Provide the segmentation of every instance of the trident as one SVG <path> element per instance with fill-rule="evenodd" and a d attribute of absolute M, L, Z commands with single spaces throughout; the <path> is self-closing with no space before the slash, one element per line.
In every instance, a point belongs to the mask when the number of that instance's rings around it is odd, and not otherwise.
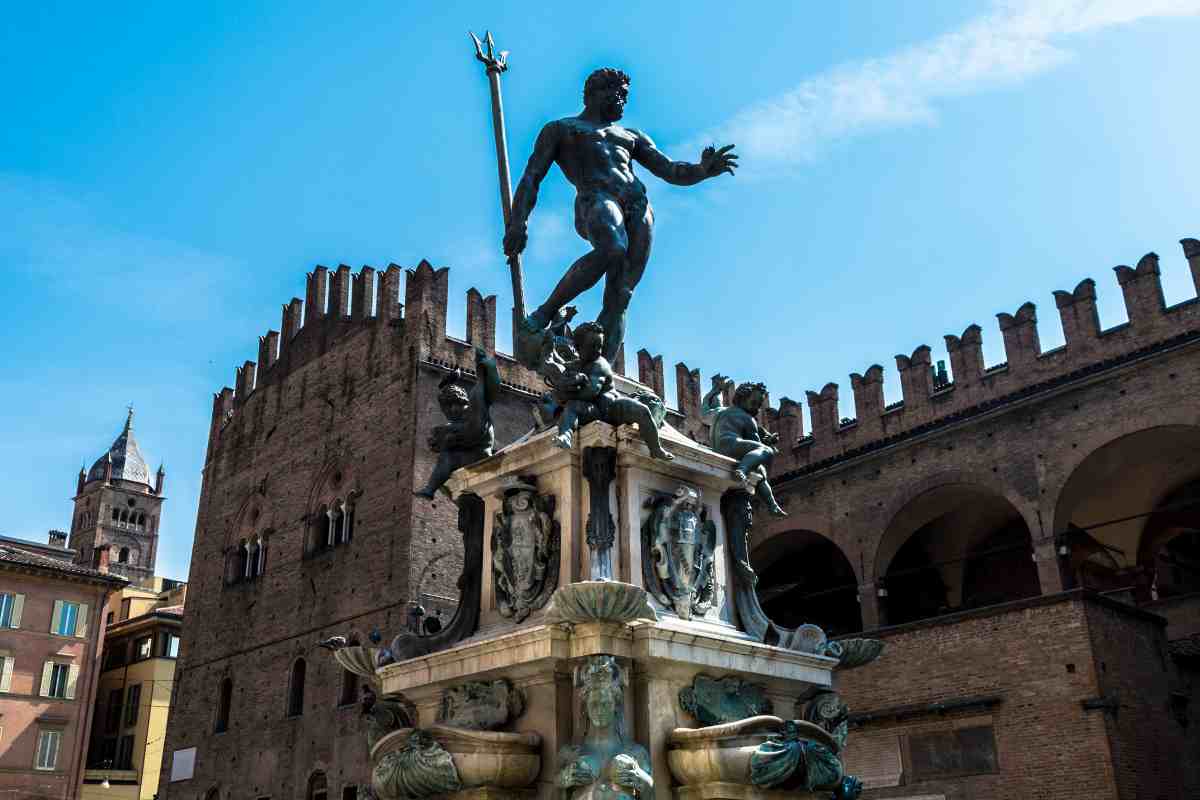
<path fill-rule="evenodd" d="M 512 195 L 505 126 L 499 75 L 507 70 L 507 51 L 495 52 L 495 45 L 490 32 L 486 32 L 484 42 L 469 31 L 475 47 L 475 57 L 484 64 L 490 85 L 494 133 L 497 155 L 501 200 L 504 223 L 507 229 L 510 220 L 512 208 Z M 514 341 L 520 323 L 525 317 L 525 304 L 523 274 L 520 253 L 506 259 L 510 267 L 514 305 Z M 486 42 L 486 54 L 482 47 Z"/>

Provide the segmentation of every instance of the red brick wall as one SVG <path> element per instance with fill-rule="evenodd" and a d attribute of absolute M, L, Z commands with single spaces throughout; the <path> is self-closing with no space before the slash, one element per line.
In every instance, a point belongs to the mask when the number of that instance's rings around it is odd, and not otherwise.
<path fill-rule="evenodd" d="M 836 685 L 854 713 L 867 713 L 907 705 L 911 706 L 999 695 L 1003 699 L 996 705 L 946 714 L 915 714 L 898 719 L 872 721 L 850 732 L 850 771 L 854 771 L 854 738 L 878 738 L 887 731 L 903 735 L 910 728 L 949 728 L 961 717 L 990 717 L 994 726 L 999 772 L 993 774 L 872 789 L 864 796 L 874 798 L 945 794 L 947 798 L 982 800 L 1051 796 L 1057 800 L 1116 798 L 1106 717 L 1102 711 L 1084 711 L 1080 701 L 1097 695 L 1097 677 L 1089 625 L 1089 604 L 1077 595 L 1018 603 L 1009 607 L 879 631 L 887 646 L 880 659 L 867 667 L 837 673 Z M 1142 621 L 1129 626 L 1155 627 Z"/>

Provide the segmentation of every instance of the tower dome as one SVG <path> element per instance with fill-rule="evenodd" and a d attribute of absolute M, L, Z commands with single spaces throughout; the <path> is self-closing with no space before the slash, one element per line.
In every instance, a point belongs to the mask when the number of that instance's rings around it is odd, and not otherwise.
<path fill-rule="evenodd" d="M 112 470 L 111 479 L 140 483 L 150 487 L 151 474 L 134 436 L 132 427 L 133 411 L 131 406 L 122 431 L 105 454 L 94 463 L 88 473 L 87 481 L 104 480 L 110 461 Z"/>

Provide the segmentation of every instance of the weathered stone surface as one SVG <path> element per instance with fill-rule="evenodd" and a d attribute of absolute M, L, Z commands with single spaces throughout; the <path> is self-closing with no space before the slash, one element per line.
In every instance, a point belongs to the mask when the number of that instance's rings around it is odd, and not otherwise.
<path fill-rule="evenodd" d="M 732 722 L 751 717 L 771 714 L 772 704 L 761 686 L 735 676 L 718 679 L 698 674 L 691 685 L 680 690 L 678 695 L 680 707 L 703 725 L 713 725 Z"/>
<path fill-rule="evenodd" d="M 505 492 L 502 510 L 495 515 L 491 536 L 492 568 L 496 602 L 501 615 L 521 623 L 530 613 L 543 607 L 558 584 L 560 540 L 560 526 L 554 518 L 555 498 L 539 494 L 535 485 L 523 483 Z"/>
<path fill-rule="evenodd" d="M 525 694 L 506 679 L 497 679 L 490 681 L 470 681 L 444 691 L 438 718 L 439 724 L 457 728 L 494 731 L 522 714 L 525 709 Z"/>
<path fill-rule="evenodd" d="M 673 497 L 654 497 L 648 503 L 651 513 L 641 528 L 643 577 L 647 590 L 682 619 L 687 620 L 694 614 L 702 616 L 708 611 L 714 596 L 715 572 L 713 558 L 716 545 L 717 530 L 700 501 L 700 491 L 687 485 L 678 487 Z"/>
<path fill-rule="evenodd" d="M 629 800 L 648 796 L 654 788 L 650 758 L 647 749 L 629 738 L 624 725 L 624 689 L 626 681 L 617 659 L 610 655 L 594 655 L 588 657 L 574 671 L 574 684 L 583 722 L 583 730 L 576 743 L 562 748 L 558 755 L 558 784 L 572 800 L 584 798 L 614 798 Z"/>
<path fill-rule="evenodd" d="M 658 616 L 649 603 L 646 591 L 639 587 L 616 581 L 583 581 L 561 587 L 553 595 L 543 617 L 544 623 L 628 622 L 641 619 L 654 621 Z"/>
<path fill-rule="evenodd" d="M 384 800 L 399 800 L 403 798 L 425 798 L 460 790 L 462 784 L 451 756 L 435 739 L 430 732 L 418 729 L 401 729 L 388 734 L 372 747 L 372 789 L 378 797 Z"/>

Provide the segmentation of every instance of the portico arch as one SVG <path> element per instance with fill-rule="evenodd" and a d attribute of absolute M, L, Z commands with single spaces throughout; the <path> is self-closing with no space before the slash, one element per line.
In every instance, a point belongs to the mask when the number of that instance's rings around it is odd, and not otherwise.
<path fill-rule="evenodd" d="M 759 576 L 757 587 L 760 603 L 772 621 L 784 627 L 793 628 L 805 622 L 820 625 L 830 636 L 857 632 L 863 629 L 862 615 L 858 599 L 858 578 L 853 565 L 836 543 L 815 530 L 795 529 L 776 534 L 758 544 L 750 554 L 751 562 Z"/>
<path fill-rule="evenodd" d="M 894 513 L 877 545 L 875 565 L 876 581 L 881 598 L 881 614 L 885 624 L 901 624 L 957 611 L 1038 595 L 1040 591 L 1029 526 L 1018 507 L 999 490 L 977 483 L 952 480 L 922 487 L 923 491 L 910 493 L 907 502 Z"/>
<path fill-rule="evenodd" d="M 1181 572 L 1181 562 L 1189 559 L 1191 532 L 1200 529 L 1200 425 L 1166 424 L 1123 433 L 1108 438 L 1081 457 L 1064 482 L 1054 507 L 1054 529 L 1065 584 L 1103 591 L 1131 590 L 1139 600 L 1149 600 L 1158 593 L 1158 577 L 1163 577 L 1163 592 L 1177 592 L 1192 581 Z"/>

